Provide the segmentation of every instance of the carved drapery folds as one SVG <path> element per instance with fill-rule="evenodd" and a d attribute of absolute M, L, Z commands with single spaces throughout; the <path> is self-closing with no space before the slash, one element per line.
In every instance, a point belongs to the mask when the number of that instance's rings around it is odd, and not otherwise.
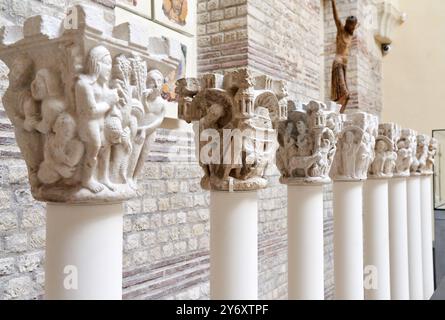
<path fill-rule="evenodd" d="M 286 117 L 287 111 L 287 92 L 285 83 L 262 76 L 255 77 L 246 69 L 240 69 L 223 75 L 211 74 L 204 75 L 199 79 L 182 79 L 178 81 L 176 90 L 179 96 L 179 117 L 188 122 L 199 122 L 199 161 L 205 174 L 201 182 L 202 187 L 208 190 L 231 191 L 244 191 L 261 189 L 267 187 L 267 181 L 264 176 L 266 167 L 272 159 L 276 148 L 275 124 Z"/>
<path fill-rule="evenodd" d="M 287 119 L 279 122 L 277 130 L 279 146 L 276 156 L 276 160 L 277 166 L 282 175 L 281 182 L 285 184 L 325 184 L 331 181 L 329 174 L 336 150 L 337 139 L 341 129 L 341 118 L 339 112 L 340 106 L 334 103 L 327 106 L 323 103 L 315 101 L 311 101 L 307 105 L 303 105 L 301 109 L 297 108 L 289 111 Z"/>
<path fill-rule="evenodd" d="M 15 27 L 4 27 L 1 32 L 0 55 L 10 69 L 10 85 L 3 99 L 5 109 L 15 128 L 16 139 L 27 165 L 33 196 L 40 201 L 77 203 L 127 200 L 136 195 L 136 178 L 140 173 L 156 129 L 163 120 L 165 111 L 160 89 L 164 81 L 164 75 L 177 67 L 177 63 L 158 49 L 151 51 L 149 37 L 129 23 L 115 27 L 105 21 L 101 10 L 85 6 L 76 6 L 71 12 L 70 28 L 66 28 L 68 22 L 45 16 L 32 17 L 25 22 L 23 29 Z"/>
<path fill-rule="evenodd" d="M 385 123 L 379 125 L 379 129 L 378 134 L 375 145 L 375 155 L 374 160 L 370 166 L 368 174 L 368 178 L 392 178 L 396 167 L 397 155 L 397 141 L 399 140 L 401 132 L 401 128 L 397 125 L 393 123 Z"/>
<path fill-rule="evenodd" d="M 378 130 L 378 120 L 377 116 L 362 112 L 347 114 L 343 114 L 343 127 L 338 140 L 337 146 L 337 150 L 331 172 L 331 177 L 337 181 L 359 181 L 366 180 L 369 167 L 374 159 L 374 151 Z"/>

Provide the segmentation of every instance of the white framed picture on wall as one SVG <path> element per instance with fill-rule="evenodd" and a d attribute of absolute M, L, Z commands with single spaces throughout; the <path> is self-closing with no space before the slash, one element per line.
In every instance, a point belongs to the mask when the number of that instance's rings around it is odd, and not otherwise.
<path fill-rule="evenodd" d="M 191 35 L 191 36 L 196 34 L 196 0 L 153 0 L 153 8 L 154 20 L 159 23 L 185 34 Z"/>
<path fill-rule="evenodd" d="M 152 0 L 117 0 L 116 2 L 116 6 L 131 12 L 135 14 L 148 19 L 152 19 Z M 161 1 L 163 0 L 159 0 L 157 1 Z"/>

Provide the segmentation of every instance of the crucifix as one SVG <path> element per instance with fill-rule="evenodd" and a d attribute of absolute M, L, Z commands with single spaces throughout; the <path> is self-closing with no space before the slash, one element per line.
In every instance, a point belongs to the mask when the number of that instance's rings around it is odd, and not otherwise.
<path fill-rule="evenodd" d="M 347 83 L 347 68 L 349 53 L 353 38 L 354 32 L 358 25 L 358 19 L 354 16 L 349 16 L 346 20 L 344 26 L 339 17 L 335 0 L 331 0 L 334 18 L 337 28 L 336 49 L 336 53 L 332 69 L 331 99 L 341 105 L 341 112 L 343 114 L 350 98 L 350 94 Z"/>

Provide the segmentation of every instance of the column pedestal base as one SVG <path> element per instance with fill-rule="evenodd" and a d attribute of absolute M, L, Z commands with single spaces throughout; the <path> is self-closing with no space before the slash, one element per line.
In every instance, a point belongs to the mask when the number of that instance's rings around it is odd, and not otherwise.
<path fill-rule="evenodd" d="M 257 191 L 251 192 L 223 192 L 211 191 L 210 196 L 210 293 L 212 300 L 256 300 L 258 296 L 258 208 Z"/>
<path fill-rule="evenodd" d="M 391 296 L 391 300 L 410 300 L 409 285 L 409 269 L 408 246 L 407 204 L 407 185 L 406 178 L 394 178 L 389 180 L 389 218 L 390 252 L 390 266 Z"/>
<path fill-rule="evenodd" d="M 368 179 L 364 185 L 364 251 L 365 255 L 364 262 L 365 267 L 370 273 L 365 274 L 371 281 L 365 281 L 365 300 L 391 300 L 390 289 L 390 267 L 388 205 L 388 180 L 384 179 Z"/>
<path fill-rule="evenodd" d="M 288 295 L 290 300 L 324 300 L 324 250 L 323 227 L 323 185 L 313 185 L 298 186 L 288 185 L 288 286 L 289 284 Z"/>
<path fill-rule="evenodd" d="M 422 230 L 422 246 L 423 268 L 423 283 L 424 299 L 429 300 L 434 292 L 434 276 L 432 238 L 433 227 L 432 226 L 432 217 L 433 213 L 432 204 L 433 199 L 432 190 L 432 176 L 423 176 L 420 178 L 421 182 L 421 208 Z"/>
<path fill-rule="evenodd" d="M 47 207 L 46 240 L 45 281 L 45 298 L 51 300 L 122 300 L 122 261 L 123 227 L 123 204 L 85 205 L 72 205 L 48 203 Z"/>
<path fill-rule="evenodd" d="M 409 273 L 410 295 L 410 300 L 424 300 L 423 288 L 422 243 L 421 205 L 420 200 L 421 196 L 420 192 L 420 177 L 416 176 L 407 177 L 407 205 L 408 227 L 408 241 Z"/>
<path fill-rule="evenodd" d="M 335 182 L 333 187 L 334 201 L 334 265 L 335 287 L 335 299 L 340 300 L 364 300 L 363 271 L 363 207 L 362 195 L 363 189 L 363 182 Z"/>

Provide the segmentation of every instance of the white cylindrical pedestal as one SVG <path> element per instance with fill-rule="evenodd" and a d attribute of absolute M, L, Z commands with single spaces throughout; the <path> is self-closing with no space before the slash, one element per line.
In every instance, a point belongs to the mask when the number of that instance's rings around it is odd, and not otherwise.
<path fill-rule="evenodd" d="M 364 185 L 364 251 L 365 281 L 364 285 L 365 293 L 365 299 L 370 300 L 391 300 L 390 289 L 390 265 L 389 242 L 388 199 L 388 180 L 384 179 L 368 179 Z"/>
<path fill-rule="evenodd" d="M 256 300 L 258 296 L 258 215 L 257 192 L 222 192 L 212 191 L 210 195 L 210 282 L 211 300 Z"/>
<path fill-rule="evenodd" d="M 422 229 L 421 222 L 420 181 L 420 177 L 416 176 L 407 177 L 407 206 L 408 228 L 409 272 L 410 296 L 411 300 L 424 300 L 423 289 L 423 275 L 422 266 L 423 262 L 422 257 Z"/>
<path fill-rule="evenodd" d="M 298 186 L 288 185 L 288 296 L 290 300 L 324 300 L 324 250 L 323 227 L 323 185 L 310 185 Z"/>
<path fill-rule="evenodd" d="M 389 225 L 390 247 L 390 266 L 391 296 L 391 300 L 410 300 L 409 283 L 409 269 L 408 246 L 407 205 L 407 187 L 406 178 L 394 178 L 389 180 Z"/>
<path fill-rule="evenodd" d="M 46 242 L 45 281 L 45 289 L 46 299 L 57 300 L 117 300 L 122 299 L 122 253 L 123 231 L 123 204 L 85 205 L 72 205 L 47 203 Z"/>
<path fill-rule="evenodd" d="M 424 298 L 428 301 L 434 293 L 434 269 L 433 264 L 432 231 L 432 216 L 433 212 L 432 205 L 433 198 L 432 191 L 432 176 L 420 176 L 421 184 L 421 209 L 422 231 L 422 246 L 423 268 L 423 282 Z"/>
<path fill-rule="evenodd" d="M 363 217 L 362 200 L 363 182 L 335 182 L 333 187 L 334 203 L 334 263 L 335 285 L 335 298 L 339 300 L 364 300 L 363 274 Z"/>

